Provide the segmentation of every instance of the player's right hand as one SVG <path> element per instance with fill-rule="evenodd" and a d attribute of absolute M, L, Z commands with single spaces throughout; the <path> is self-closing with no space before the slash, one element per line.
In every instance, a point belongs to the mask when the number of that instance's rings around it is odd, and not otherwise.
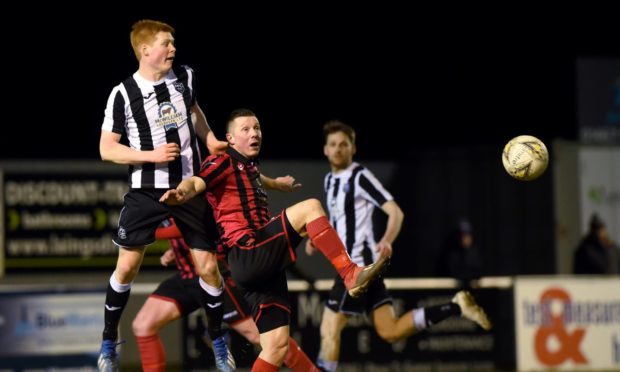
<path fill-rule="evenodd" d="M 386 240 L 382 239 L 382 240 L 378 242 L 375 248 L 375 249 L 379 254 L 381 256 L 391 257 L 393 252 L 392 244 Z"/>
<path fill-rule="evenodd" d="M 167 249 L 160 257 L 160 262 L 162 265 L 163 266 L 167 266 L 171 263 L 175 261 L 175 257 L 174 252 L 172 249 Z"/>
<path fill-rule="evenodd" d="M 186 200 L 186 193 L 182 191 L 184 190 L 178 189 L 170 189 L 165 192 L 159 200 L 162 203 L 164 203 L 168 205 L 178 205 L 184 203 Z"/>
<path fill-rule="evenodd" d="M 180 146 L 176 143 L 167 143 L 161 146 L 156 147 L 152 152 L 153 156 L 152 163 L 164 163 L 169 162 L 174 160 L 180 156 Z"/>
<path fill-rule="evenodd" d="M 285 192 L 291 192 L 296 190 L 302 187 L 301 183 L 296 182 L 295 178 L 289 175 L 285 175 L 287 176 L 278 177 L 274 179 L 276 186 L 280 191 Z"/>

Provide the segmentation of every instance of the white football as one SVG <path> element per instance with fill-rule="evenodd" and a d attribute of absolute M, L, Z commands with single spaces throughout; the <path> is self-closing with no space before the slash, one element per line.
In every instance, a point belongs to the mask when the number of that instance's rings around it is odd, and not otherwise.
<path fill-rule="evenodd" d="M 536 137 L 528 135 L 520 135 L 510 140 L 505 146 L 502 155 L 503 165 L 505 169 L 513 178 L 524 181 L 534 180 L 544 173 L 548 165 L 549 158 L 547 149 L 544 143 Z"/>

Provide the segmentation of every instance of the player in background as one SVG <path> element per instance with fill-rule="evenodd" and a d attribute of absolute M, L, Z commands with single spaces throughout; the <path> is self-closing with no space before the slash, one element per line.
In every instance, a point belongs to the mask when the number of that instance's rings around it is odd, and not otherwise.
<path fill-rule="evenodd" d="M 353 128 L 339 121 L 330 121 L 324 125 L 324 154 L 327 158 L 332 171 L 326 175 L 324 184 L 330 221 L 343 241 L 352 260 L 359 265 L 369 265 L 384 257 L 391 257 L 393 250 L 392 245 L 401 230 L 404 214 L 391 195 L 368 169 L 352 160 L 356 150 L 355 142 L 356 136 Z M 366 293 L 355 299 L 348 294 L 341 278 L 337 276 L 327 299 L 320 327 L 321 343 L 317 366 L 326 371 L 333 371 L 337 370 L 340 348 L 340 335 L 350 316 L 368 314 L 379 336 L 387 342 L 392 343 L 409 336 L 449 317 L 461 315 L 477 323 L 486 330 L 491 329 L 491 324 L 484 311 L 476 303 L 473 297 L 468 292 L 460 291 L 454 297 L 451 303 L 411 310 L 397 319 L 392 304 L 392 300 L 382 278 L 378 279 L 371 283 Z M 375 208 L 381 209 L 388 217 L 385 229 L 379 241 L 375 241 L 373 229 L 372 214 Z M 306 244 L 306 252 L 311 255 L 317 250 L 310 239 Z"/>

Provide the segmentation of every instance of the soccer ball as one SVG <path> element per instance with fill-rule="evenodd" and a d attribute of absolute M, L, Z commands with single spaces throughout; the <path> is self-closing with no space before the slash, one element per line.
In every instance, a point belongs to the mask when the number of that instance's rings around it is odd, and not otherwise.
<path fill-rule="evenodd" d="M 544 143 L 537 138 L 529 135 L 520 135 L 510 140 L 504 148 L 502 155 L 503 166 L 508 173 L 517 180 L 526 181 L 534 180 L 544 173 L 548 164 L 548 152 Z"/>

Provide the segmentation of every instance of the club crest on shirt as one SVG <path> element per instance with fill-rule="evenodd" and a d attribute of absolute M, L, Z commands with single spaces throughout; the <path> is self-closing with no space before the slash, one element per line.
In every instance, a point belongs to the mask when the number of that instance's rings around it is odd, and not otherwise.
<path fill-rule="evenodd" d="M 330 200 L 330 209 L 335 209 L 336 207 L 336 199 L 334 198 Z"/>
<path fill-rule="evenodd" d="M 348 183 L 344 183 L 343 186 L 343 191 L 344 193 L 348 193 L 350 189 L 349 183 L 347 182 Z"/>
<path fill-rule="evenodd" d="M 185 87 L 181 82 L 174 82 L 173 85 L 176 91 L 183 95 L 185 88 Z"/>
<path fill-rule="evenodd" d="M 242 171 L 243 171 L 244 167 L 245 166 L 241 163 L 237 163 L 239 164 L 237 165 L 239 170 Z"/>
<path fill-rule="evenodd" d="M 173 129 L 177 129 L 181 124 L 183 120 L 183 116 L 182 113 L 178 112 L 175 106 L 170 102 L 163 102 L 159 104 L 158 113 L 159 117 L 155 120 L 155 124 L 158 128 L 163 126 L 166 132 Z"/>
<path fill-rule="evenodd" d="M 126 233 L 126 231 L 121 225 L 118 229 L 117 235 L 121 240 L 125 240 L 127 238 Z"/>
<path fill-rule="evenodd" d="M 330 214 L 333 216 L 338 216 L 339 214 L 339 210 L 337 204 L 337 202 L 335 198 L 332 198 L 329 203 Z"/>

